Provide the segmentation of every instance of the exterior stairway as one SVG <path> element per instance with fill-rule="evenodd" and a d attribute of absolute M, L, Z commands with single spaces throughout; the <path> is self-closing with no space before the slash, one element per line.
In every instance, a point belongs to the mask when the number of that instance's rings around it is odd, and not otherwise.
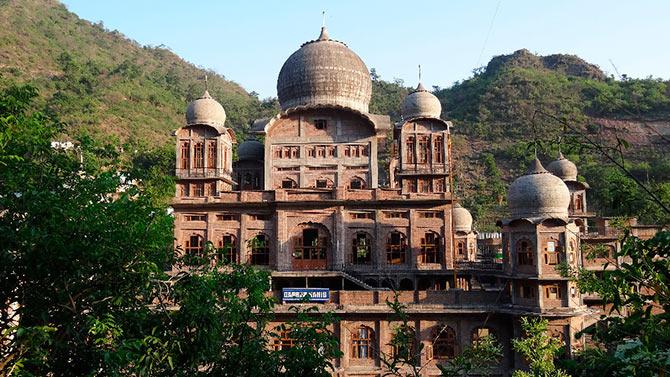
<path fill-rule="evenodd" d="M 341 276 L 355 284 L 367 290 L 377 290 L 388 291 L 391 289 L 387 288 L 381 288 L 373 287 L 359 279 L 344 271 L 340 271 L 338 272 L 342 275 Z"/>

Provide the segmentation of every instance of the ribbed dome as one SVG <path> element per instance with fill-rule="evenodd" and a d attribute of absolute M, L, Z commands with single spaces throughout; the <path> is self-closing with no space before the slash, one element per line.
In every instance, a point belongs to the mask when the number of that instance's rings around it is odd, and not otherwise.
<path fill-rule="evenodd" d="M 247 160 L 251 160 L 260 161 L 264 160 L 264 145 L 260 142 L 256 140 L 249 140 L 244 142 L 239 145 L 237 151 L 239 161 Z"/>
<path fill-rule="evenodd" d="M 547 170 L 558 177 L 565 181 L 577 181 L 578 170 L 575 164 L 569 160 L 564 157 L 562 153 L 559 152 L 558 159 L 552 162 L 547 166 Z"/>
<path fill-rule="evenodd" d="M 469 211 L 461 206 L 460 204 L 455 204 L 452 212 L 454 228 L 455 231 L 460 232 L 470 233 L 472 231 L 472 227 L 473 219 Z"/>
<path fill-rule="evenodd" d="M 186 111 L 186 117 L 187 125 L 192 125 L 201 124 L 210 125 L 216 127 L 223 127 L 226 119 L 226 114 L 222 105 L 211 97 L 207 90 L 201 97 L 188 104 Z"/>
<path fill-rule="evenodd" d="M 401 109 L 402 116 L 404 120 L 420 117 L 440 118 L 442 109 L 439 99 L 434 95 L 425 89 L 423 85 L 420 82 L 416 89 L 416 90 L 406 96 L 402 104 Z"/>
<path fill-rule="evenodd" d="M 286 60 L 279 73 L 277 84 L 278 97 L 282 110 L 298 106 L 319 105 L 331 105 L 342 106 L 367 113 L 371 96 L 372 83 L 368 69 L 362 60 L 343 43 L 330 39 L 324 26 L 319 39 L 304 44 Z"/>
<path fill-rule="evenodd" d="M 539 160 L 536 158 L 527 174 L 518 178 L 511 184 L 508 194 L 508 204 L 513 219 L 542 217 L 551 218 L 568 218 L 568 208 L 570 201 L 570 193 L 565 183 L 559 178 L 545 170 Z"/>

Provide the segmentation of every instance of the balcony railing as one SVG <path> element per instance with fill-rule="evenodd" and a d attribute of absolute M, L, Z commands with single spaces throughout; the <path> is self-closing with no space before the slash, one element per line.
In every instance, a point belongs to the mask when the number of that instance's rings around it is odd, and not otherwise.
<path fill-rule="evenodd" d="M 502 271 L 504 264 L 490 261 L 455 261 L 455 267 L 462 270 L 474 270 L 495 271 Z"/>
<path fill-rule="evenodd" d="M 176 171 L 176 176 L 179 178 L 214 178 L 232 174 L 230 170 L 219 168 L 203 168 L 181 169 L 177 168 Z"/>

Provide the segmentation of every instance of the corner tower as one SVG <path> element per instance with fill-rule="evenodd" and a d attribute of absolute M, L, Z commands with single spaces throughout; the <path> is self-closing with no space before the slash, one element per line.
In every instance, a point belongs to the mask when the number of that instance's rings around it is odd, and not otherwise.
<path fill-rule="evenodd" d="M 226 114 L 224 108 L 205 91 L 203 95 L 190 103 L 186 110 L 186 124 L 175 131 L 173 135 L 176 136 L 176 159 L 177 197 L 198 197 L 215 196 L 218 192 L 230 190 L 233 182 L 231 178 L 232 168 L 232 145 L 235 141 L 234 132 L 225 126 Z"/>
<path fill-rule="evenodd" d="M 451 123 L 441 119 L 441 105 L 439 99 L 427 90 L 420 82 L 416 89 L 406 96 L 402 104 L 402 121 L 396 124 L 394 135 L 396 146 L 396 160 L 392 162 L 389 174 L 394 184 L 401 189 L 403 193 L 418 193 L 449 192 L 450 157 L 449 143 Z"/>

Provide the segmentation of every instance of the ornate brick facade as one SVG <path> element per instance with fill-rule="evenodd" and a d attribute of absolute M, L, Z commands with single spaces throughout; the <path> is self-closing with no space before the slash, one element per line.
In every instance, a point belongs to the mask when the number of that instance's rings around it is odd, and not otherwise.
<path fill-rule="evenodd" d="M 277 84 L 282 111 L 273 118 L 256 121 L 251 129 L 264 142 L 246 141 L 239 146 L 239 161 L 232 162 L 233 133 L 224 126 L 225 117 L 211 101 L 189 105 L 187 124 L 177 131 L 177 196 L 173 201 L 176 245 L 184 252 L 199 253 L 208 241 L 221 250 L 219 257 L 227 261 L 253 264 L 271 271 L 273 293 L 281 301 L 282 288 L 315 287 L 330 289 L 330 302 L 319 304 L 322 311 L 334 311 L 340 320 L 332 329 L 338 335 L 344 356 L 336 361 L 337 375 L 379 376 L 381 372 L 380 354 L 393 352 L 390 343 L 393 325 L 386 301 L 396 289 L 411 315 L 417 341 L 425 345 L 421 358 L 426 375 L 439 375 L 436 365 L 453 356 L 481 335 L 493 333 L 504 346 L 504 357 L 496 373 L 503 375 L 522 364 L 510 348 L 509 339 L 520 335 L 518 317 L 538 313 L 550 319 L 552 332 L 566 342 L 568 353 L 579 347 L 573 335 L 582 328 L 585 306 L 577 289 L 557 274 L 555 267 L 564 260 L 576 267 L 582 260 L 578 236 L 580 229 L 568 215 L 569 190 L 563 181 L 538 166 L 510 188 L 513 219 L 503 221 L 502 256 L 479 252 L 470 214 L 456 203 L 451 191 L 451 123 L 440 118 L 440 102 L 420 85 L 407 98 L 403 106 L 403 121 L 392 126 L 388 117 L 369 113 L 370 76 L 363 62 L 344 44 L 330 40 L 324 29 L 319 39 L 303 45 L 285 64 Z M 392 130 L 394 141 L 389 187 L 380 187 L 379 143 Z M 291 315 L 287 305 L 278 305 L 277 322 Z"/>

